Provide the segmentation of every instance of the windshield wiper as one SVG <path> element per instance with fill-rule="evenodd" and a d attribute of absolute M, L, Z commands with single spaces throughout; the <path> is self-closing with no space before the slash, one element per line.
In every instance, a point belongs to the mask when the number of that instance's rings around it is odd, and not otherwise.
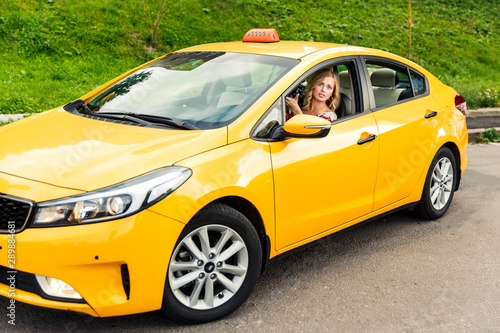
<path fill-rule="evenodd" d="M 139 124 L 145 126 L 154 126 L 158 125 L 151 122 L 143 120 L 130 113 L 95 113 L 92 115 L 96 116 L 110 119 L 125 120 Z"/>
<path fill-rule="evenodd" d="M 196 130 L 200 129 L 193 125 L 188 123 L 175 120 L 170 118 L 159 116 L 140 114 L 133 113 L 127 112 L 97 112 L 92 115 L 115 119 L 122 119 L 127 120 L 138 123 L 145 126 L 152 126 L 163 125 L 190 130 Z"/>
<path fill-rule="evenodd" d="M 185 129 L 192 130 L 199 130 L 199 128 L 187 122 L 182 121 L 173 119 L 168 117 L 159 116 L 146 114 L 138 114 L 134 115 L 141 119 L 157 123 L 165 124 L 167 125 Z"/>

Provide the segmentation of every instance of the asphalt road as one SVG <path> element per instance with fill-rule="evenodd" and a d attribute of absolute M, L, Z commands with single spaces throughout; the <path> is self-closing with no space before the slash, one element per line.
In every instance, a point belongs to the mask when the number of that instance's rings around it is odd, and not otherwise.
<path fill-rule="evenodd" d="M 249 332 L 500 332 L 500 144 L 468 146 L 469 165 L 461 185 L 447 214 L 438 221 L 423 221 L 407 213 L 397 213 L 327 239 L 273 262 L 260 279 L 253 293 L 244 305 L 228 318 L 208 324 L 193 326 L 179 324 L 168 320 L 156 312 L 130 316 L 99 319 L 77 314 L 44 309 L 17 303 L 15 328 L 8 324 L 7 310 L 8 300 L 1 297 L 0 305 L 0 332 Z"/>

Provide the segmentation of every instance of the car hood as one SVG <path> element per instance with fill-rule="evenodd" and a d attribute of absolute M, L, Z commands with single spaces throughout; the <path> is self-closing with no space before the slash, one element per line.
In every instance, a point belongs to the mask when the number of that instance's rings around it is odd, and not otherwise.
<path fill-rule="evenodd" d="M 0 127 L 0 172 L 61 187 L 89 191 L 108 186 L 165 166 L 171 165 L 180 160 L 223 145 L 227 144 L 227 128 L 196 131 L 141 127 L 92 119 L 72 114 L 61 109 L 46 112 Z"/>

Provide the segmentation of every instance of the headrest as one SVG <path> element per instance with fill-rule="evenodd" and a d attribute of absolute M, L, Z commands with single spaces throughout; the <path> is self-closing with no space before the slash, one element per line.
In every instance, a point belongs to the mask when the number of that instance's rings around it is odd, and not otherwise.
<path fill-rule="evenodd" d="M 392 87 L 396 85 L 396 72 L 393 70 L 387 68 L 383 68 L 377 70 L 373 72 L 370 78 L 373 86 L 377 86 Z"/>
<path fill-rule="evenodd" d="M 224 83 L 227 87 L 236 88 L 242 88 L 249 87 L 252 83 L 251 75 L 249 71 L 245 69 L 240 67 L 231 66 L 228 68 L 226 68 L 223 74 L 222 79 Z"/>
<path fill-rule="evenodd" d="M 339 75 L 340 87 L 343 88 L 350 89 L 350 80 L 348 71 L 342 71 L 344 72 L 340 72 Z"/>

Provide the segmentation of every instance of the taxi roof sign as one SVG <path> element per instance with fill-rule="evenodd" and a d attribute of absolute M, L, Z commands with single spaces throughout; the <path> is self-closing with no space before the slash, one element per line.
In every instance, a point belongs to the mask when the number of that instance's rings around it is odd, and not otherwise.
<path fill-rule="evenodd" d="M 259 42 L 264 43 L 279 42 L 279 37 L 275 29 L 252 29 L 247 32 L 243 38 L 243 42 Z"/>

